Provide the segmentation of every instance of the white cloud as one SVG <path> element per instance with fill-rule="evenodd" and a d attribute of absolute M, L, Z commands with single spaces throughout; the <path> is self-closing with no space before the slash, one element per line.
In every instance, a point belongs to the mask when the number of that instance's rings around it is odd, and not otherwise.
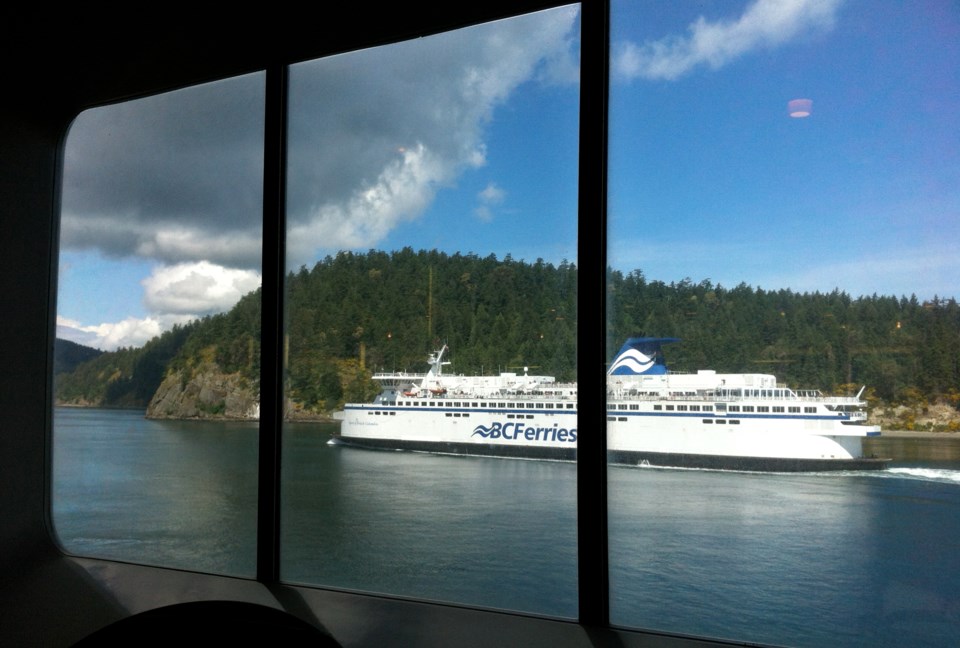
<path fill-rule="evenodd" d="M 442 187 L 452 185 L 460 173 L 486 164 L 485 127 L 494 113 L 522 83 L 577 83 L 575 38 L 578 7 L 563 7 L 447 33 L 292 65 L 287 210 L 290 268 L 309 263 L 337 249 L 363 249 L 376 246 L 396 227 L 419 217 Z M 79 116 L 66 139 L 61 240 L 62 249 L 96 249 L 114 258 L 134 256 L 168 264 L 203 260 L 229 267 L 259 268 L 260 261 L 263 107 L 263 75 L 252 75 L 89 110 Z"/>
<path fill-rule="evenodd" d="M 492 222 L 494 218 L 493 212 L 488 206 L 484 205 L 480 205 L 474 209 L 474 215 L 476 219 L 482 222 L 487 223 Z"/>
<path fill-rule="evenodd" d="M 755 0 L 737 20 L 709 22 L 701 16 L 689 26 L 686 36 L 671 36 L 639 45 L 629 42 L 615 44 L 611 66 L 615 74 L 623 79 L 674 80 L 696 68 L 704 65 L 717 69 L 754 50 L 777 47 L 806 32 L 832 29 L 842 0 Z"/>
<path fill-rule="evenodd" d="M 418 219 L 442 188 L 452 186 L 463 171 L 486 165 L 485 128 L 497 107 L 503 104 L 520 85 L 529 82 L 552 83 L 576 81 L 570 60 L 578 9 L 567 7 L 426 38 L 307 63 L 291 69 L 291 132 L 289 212 L 289 267 L 296 267 L 338 249 L 364 249 L 377 246 L 399 225 Z"/>
<path fill-rule="evenodd" d="M 491 207 L 501 204 L 505 199 L 507 193 L 495 184 L 491 182 L 477 195 L 480 205 L 474 209 L 474 214 L 477 219 L 483 222 L 491 222 L 495 216 Z"/>
<path fill-rule="evenodd" d="M 421 143 L 411 149 L 403 151 L 382 170 L 374 182 L 358 188 L 348 201 L 323 204 L 316 207 L 311 217 L 289 226 L 288 253 L 291 258 L 290 266 L 300 265 L 310 258 L 315 249 L 339 247 L 349 249 L 368 246 L 383 239 L 398 223 L 415 218 L 433 198 L 436 186 L 451 179 L 450 170 Z"/>
<path fill-rule="evenodd" d="M 478 195 L 478 197 L 483 204 L 499 204 L 503 202 L 506 194 L 504 190 L 499 187 L 494 183 L 490 182 Z"/>
<path fill-rule="evenodd" d="M 122 321 L 113 323 L 102 323 L 94 325 L 84 325 L 76 321 L 57 316 L 57 337 L 75 342 L 79 344 L 106 351 L 112 351 L 122 347 L 140 347 L 151 339 L 161 334 L 165 328 L 165 324 L 154 318 L 146 318 L 142 319 L 128 318 Z M 169 322 L 170 327 L 175 322 Z"/>
<path fill-rule="evenodd" d="M 149 313 L 144 317 L 128 317 L 116 322 L 85 323 L 57 315 L 57 337 L 95 348 L 109 351 L 122 347 L 139 347 L 177 324 L 183 324 L 207 315 L 227 311 L 234 306 L 241 297 L 260 287 L 260 275 L 253 271 L 228 268 L 203 261 L 155 268 L 149 277 L 142 280 L 144 305 Z"/>
<path fill-rule="evenodd" d="M 194 263 L 186 263 L 155 269 L 151 276 L 141 282 L 144 287 L 144 304 L 150 312 L 170 315 L 195 317 L 228 310 L 244 295 L 260 287 L 260 274 L 252 271 L 227 268 L 202 261 Z"/>

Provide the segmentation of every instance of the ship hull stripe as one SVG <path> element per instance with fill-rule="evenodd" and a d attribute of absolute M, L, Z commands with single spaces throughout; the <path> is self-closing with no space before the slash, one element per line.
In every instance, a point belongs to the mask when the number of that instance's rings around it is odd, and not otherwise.
<path fill-rule="evenodd" d="M 761 472 L 817 472 L 855 470 L 881 470 L 888 466 L 889 459 L 866 458 L 837 459 L 731 456 L 618 450 L 607 452 L 608 460 L 611 464 L 636 466 L 647 465 L 654 467 L 689 468 Z M 471 443 L 417 441 L 395 439 L 354 438 L 335 437 L 334 441 L 338 444 L 369 449 L 413 451 L 456 455 L 572 461 L 576 460 L 576 449 L 567 447 L 542 447 Z"/>

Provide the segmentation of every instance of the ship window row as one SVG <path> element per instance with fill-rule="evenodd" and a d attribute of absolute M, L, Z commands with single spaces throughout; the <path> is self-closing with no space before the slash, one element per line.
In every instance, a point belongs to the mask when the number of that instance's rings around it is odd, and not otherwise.
<path fill-rule="evenodd" d="M 666 405 L 666 410 L 669 411 L 679 411 L 714 412 L 714 405 Z M 664 411 L 664 405 L 656 404 L 652 406 L 654 411 Z M 730 406 L 730 411 L 739 411 L 739 406 Z M 631 405 L 630 409 L 634 410 L 640 407 L 636 405 Z M 626 409 L 622 404 L 618 409 Z M 723 409 L 723 407 L 718 406 L 718 409 Z"/>
<path fill-rule="evenodd" d="M 733 388 L 731 389 L 723 389 L 719 390 L 720 396 L 727 397 L 766 398 L 775 398 L 779 399 L 786 398 L 796 398 L 797 396 L 792 390 L 784 388 L 766 389 L 749 389 Z"/>
<path fill-rule="evenodd" d="M 444 407 L 482 408 L 486 407 L 504 409 L 509 405 L 504 402 L 484 402 L 480 401 L 474 402 L 429 402 L 407 401 L 398 401 L 397 405 L 402 406 L 431 408 Z M 532 408 L 547 409 L 565 409 L 572 410 L 576 409 L 576 403 L 537 403 L 529 402 L 524 404 L 518 404 L 518 408 L 534 409 Z"/>
<path fill-rule="evenodd" d="M 759 413 L 784 413 L 788 411 L 791 413 L 800 413 L 801 409 L 799 406 L 790 406 L 788 409 L 783 406 L 774 406 L 730 405 L 726 407 L 718 406 L 718 411 L 722 411 L 752 413 L 756 412 Z M 714 407 L 710 405 L 663 405 L 657 404 L 652 406 L 654 411 L 698 411 L 710 412 L 714 411 Z M 804 413 L 816 413 L 816 407 L 804 407 Z M 626 405 L 618 405 L 616 409 L 627 409 Z M 628 407 L 632 410 L 639 409 L 635 404 Z"/>

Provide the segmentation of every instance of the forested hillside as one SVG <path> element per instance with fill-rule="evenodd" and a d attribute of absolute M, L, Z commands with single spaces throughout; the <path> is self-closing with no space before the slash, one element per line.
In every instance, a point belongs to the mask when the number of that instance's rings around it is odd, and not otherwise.
<path fill-rule="evenodd" d="M 151 340 L 141 348 L 123 348 L 113 352 L 103 353 L 92 350 L 92 359 L 77 364 L 65 362 L 64 349 L 70 348 L 73 343 L 58 339 L 55 355 L 54 389 L 56 402 L 64 404 L 116 407 L 144 407 L 156 390 L 166 371 L 169 364 L 192 332 L 201 326 L 196 322 L 185 326 L 179 326 Z"/>
<path fill-rule="evenodd" d="M 792 386 L 808 386 L 830 391 L 849 383 L 870 386 L 878 397 L 888 401 L 915 397 L 917 390 L 931 399 L 949 396 L 956 398 L 960 382 L 960 309 L 954 298 L 921 302 L 915 297 L 870 296 L 854 299 L 842 292 L 800 294 L 787 290 L 767 291 L 742 284 L 731 289 L 713 285 L 709 281 L 672 283 L 648 282 L 640 271 L 626 275 L 609 273 L 610 332 L 608 350 L 627 330 L 682 338 L 682 343 L 667 348 L 670 368 L 684 371 L 707 367 L 719 370 L 772 373 Z"/>
<path fill-rule="evenodd" d="M 103 353 L 102 351 L 78 344 L 71 341 L 58 339 L 55 348 L 55 352 L 54 365 L 62 372 L 72 372 L 76 367 L 97 357 Z"/>
<path fill-rule="evenodd" d="M 376 392 L 368 376 L 376 370 L 425 370 L 425 356 L 443 341 L 450 346 L 451 371 L 492 373 L 525 367 L 563 379 L 576 379 L 577 267 L 571 263 L 553 264 L 405 249 L 397 252 L 341 253 L 288 276 L 288 389 L 292 411 L 319 413 L 337 408 L 345 400 L 369 399 Z M 870 386 L 873 395 L 888 402 L 924 399 L 957 402 L 960 383 L 960 311 L 954 299 L 920 302 L 916 298 L 883 296 L 853 298 L 841 292 L 801 294 L 788 290 L 768 291 L 743 285 L 729 288 L 709 283 L 649 281 L 639 272 L 608 274 L 607 361 L 630 335 L 672 336 L 683 340 L 665 348 L 669 367 L 678 371 L 703 369 L 773 373 L 789 385 L 837 391 L 851 384 Z M 207 392 L 200 413 L 213 416 L 230 409 L 215 399 L 228 399 L 231 388 L 258 393 L 260 291 L 245 296 L 232 311 L 174 329 L 141 348 L 105 353 L 56 378 L 56 394 L 59 403 L 146 407 L 162 382 L 168 404 L 173 392 Z M 232 378 L 212 388 L 211 373 Z"/>

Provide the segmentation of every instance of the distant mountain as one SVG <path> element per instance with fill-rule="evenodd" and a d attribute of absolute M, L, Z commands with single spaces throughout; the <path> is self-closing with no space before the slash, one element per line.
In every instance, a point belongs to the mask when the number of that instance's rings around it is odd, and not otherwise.
<path fill-rule="evenodd" d="M 55 341 L 54 352 L 54 361 L 55 373 L 70 373 L 78 366 L 103 354 L 103 351 L 75 343 L 58 337 Z"/>

